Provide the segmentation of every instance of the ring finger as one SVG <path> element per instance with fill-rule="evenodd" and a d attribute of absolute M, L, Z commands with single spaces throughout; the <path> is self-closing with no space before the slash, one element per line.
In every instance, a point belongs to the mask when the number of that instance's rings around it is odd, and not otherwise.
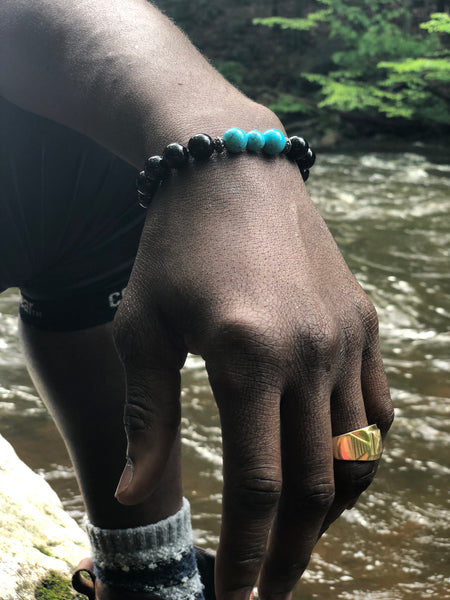
<path fill-rule="evenodd" d="M 339 436 L 369 426 L 361 384 L 361 374 L 360 365 L 357 361 L 352 373 L 345 373 L 346 377 L 340 380 L 333 391 L 331 399 L 331 416 L 333 437 Z M 349 505 L 353 505 L 361 494 L 371 483 L 375 475 L 378 463 L 377 461 L 344 460 L 334 458 L 335 499 L 324 520 L 320 535 L 336 520 Z"/>

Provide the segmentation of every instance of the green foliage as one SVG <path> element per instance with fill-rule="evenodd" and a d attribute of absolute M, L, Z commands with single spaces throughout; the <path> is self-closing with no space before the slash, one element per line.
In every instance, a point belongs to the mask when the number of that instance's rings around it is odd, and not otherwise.
<path fill-rule="evenodd" d="M 317 26 L 319 22 L 323 22 L 328 19 L 330 12 L 329 10 L 320 10 L 307 16 L 307 18 L 288 18 L 280 17 L 258 18 L 253 19 L 253 24 L 267 26 L 272 28 L 278 25 L 282 29 L 290 29 L 302 31 L 307 31 Z"/>
<path fill-rule="evenodd" d="M 438 80 L 444 82 L 450 82 L 450 70 L 449 61 L 445 59 L 421 58 L 415 59 L 409 58 L 402 61 L 396 62 L 382 62 L 378 63 L 378 67 L 392 70 L 393 73 L 404 74 L 421 73 L 425 79 L 432 80 Z M 392 81 L 394 84 L 398 81 L 394 77 Z"/>
<path fill-rule="evenodd" d="M 72 590 L 72 587 L 69 581 L 58 574 L 51 571 L 40 583 L 36 588 L 34 594 L 35 600 L 74 600 L 74 598 L 83 598 L 78 595 L 75 596 Z"/>
<path fill-rule="evenodd" d="M 450 16 L 441 9 L 446 3 L 439 0 L 319 0 L 229 0 L 225 3 L 213 0 L 194 0 L 188 3 L 177 0 L 152 0 L 184 30 L 193 42 L 212 62 L 225 77 L 253 99 L 274 109 L 287 124 L 294 123 L 308 135 L 320 136 L 330 130 L 360 135 L 370 132 L 400 130 L 445 132 L 447 128 L 441 126 L 448 119 L 448 53 L 445 49 L 450 23 Z"/>
<path fill-rule="evenodd" d="M 450 34 L 450 16 L 446 13 L 434 13 L 430 15 L 431 17 L 430 21 L 421 24 L 420 27 L 427 30 L 432 33 L 446 33 Z"/>
<path fill-rule="evenodd" d="M 406 107 L 402 106 L 401 98 L 398 94 L 381 90 L 374 86 L 369 86 L 363 83 L 357 83 L 353 81 L 346 81 L 339 76 L 339 71 L 332 76 L 314 75 L 312 74 L 308 76 L 308 80 L 318 83 L 322 88 L 322 93 L 325 97 L 322 101 L 317 104 L 319 108 L 329 107 L 334 108 L 339 107 L 340 112 L 346 112 L 359 111 L 363 106 L 366 111 L 374 110 L 378 110 L 389 116 L 400 116 L 406 118 L 412 118 L 411 110 Z M 391 105 L 395 107 L 391 111 Z"/>
<path fill-rule="evenodd" d="M 317 107 L 337 114 L 363 113 L 372 118 L 379 116 L 409 119 L 425 122 L 448 123 L 450 116 L 448 106 L 448 84 L 450 80 L 450 68 L 449 53 L 444 47 L 439 33 L 444 34 L 450 32 L 450 17 L 445 13 L 432 13 L 429 20 L 419 26 L 411 21 L 412 1 L 404 2 L 396 0 L 316 0 L 327 8 L 311 14 L 305 19 L 286 19 L 278 18 L 257 21 L 270 26 L 278 25 L 284 28 L 310 30 L 319 24 L 328 40 L 334 40 L 338 48 L 331 54 L 331 61 L 322 72 L 303 73 L 302 77 L 315 85 L 319 92 Z"/>
<path fill-rule="evenodd" d="M 33 546 L 40 552 L 45 555 L 49 556 L 53 556 L 52 555 L 44 546 L 38 545 Z"/>
<path fill-rule="evenodd" d="M 428 30 L 429 34 L 427 42 L 433 41 L 435 46 L 427 49 L 422 44 L 422 57 L 407 57 L 402 60 L 392 61 L 382 61 L 377 64 L 377 68 L 385 71 L 385 77 L 380 82 L 380 87 L 386 90 L 395 90 L 402 105 L 408 107 L 410 112 L 410 118 L 420 117 L 425 120 L 440 123 L 450 123 L 449 102 L 450 98 L 447 86 L 450 82 L 450 52 L 441 46 L 435 33 L 440 32 L 450 33 L 450 17 L 444 13 L 433 13 L 430 21 L 421 24 L 420 28 Z M 389 104 L 385 112 L 389 117 L 393 106 Z"/>

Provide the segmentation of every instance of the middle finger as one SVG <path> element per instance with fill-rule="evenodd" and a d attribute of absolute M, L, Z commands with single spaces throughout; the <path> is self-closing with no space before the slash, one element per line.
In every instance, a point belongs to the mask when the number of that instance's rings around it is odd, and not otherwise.
<path fill-rule="evenodd" d="M 222 373 L 220 384 L 212 376 L 211 383 L 220 414 L 223 444 L 223 473 L 224 481 L 221 534 L 216 563 L 216 590 L 218 597 L 233 600 L 247 599 L 256 581 L 265 551 L 268 535 L 281 490 L 280 432 L 279 425 L 280 394 L 278 390 L 257 389 L 228 382 Z"/>
<path fill-rule="evenodd" d="M 268 550 L 261 574 L 259 589 L 261 598 L 270 598 L 275 597 L 280 600 L 289 600 L 291 591 L 307 566 L 325 516 L 333 502 L 334 492 L 333 461 L 331 439 L 331 425 L 329 405 L 330 395 L 329 386 L 318 382 L 308 386 L 308 392 L 287 395 L 282 399 L 281 422 L 283 479 L 283 487 L 276 517 L 272 531 Z"/>

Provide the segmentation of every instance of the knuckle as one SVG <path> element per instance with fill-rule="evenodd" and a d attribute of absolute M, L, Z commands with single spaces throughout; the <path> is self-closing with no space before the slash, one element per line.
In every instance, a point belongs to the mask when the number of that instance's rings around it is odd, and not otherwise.
<path fill-rule="evenodd" d="M 239 508 L 247 511 L 267 513 L 272 511 L 277 504 L 281 495 L 282 485 L 281 479 L 265 474 L 259 474 L 254 472 L 250 474 L 244 474 L 240 477 L 234 478 L 234 482 L 225 487 L 226 491 Z"/>
<path fill-rule="evenodd" d="M 274 346 L 278 345 L 282 338 L 281 328 L 277 326 L 274 316 L 265 309 L 258 309 L 254 307 L 250 309 L 242 308 L 232 310 L 230 309 L 218 327 L 213 338 L 213 345 L 219 349 L 223 348 L 227 351 L 232 350 L 236 350 L 242 353 L 249 349 L 252 353 L 256 351 L 263 356 L 272 354 Z"/>
<path fill-rule="evenodd" d="M 151 430 L 155 431 L 163 427 L 166 432 L 175 432 L 179 429 L 181 415 L 180 414 L 180 407 L 178 402 L 171 403 L 169 402 L 162 405 L 155 404 L 143 399 L 140 401 L 137 395 L 133 400 L 126 403 L 124 410 L 123 422 L 126 430 L 130 433 L 147 430 Z M 140 398 L 146 398 L 141 395 Z"/>
<path fill-rule="evenodd" d="M 370 345 L 378 340 L 379 328 L 378 314 L 375 307 L 365 293 L 358 301 L 357 308 L 367 340 Z"/>
<path fill-rule="evenodd" d="M 209 336 L 208 345 L 203 353 L 209 374 L 214 374 L 214 381 L 223 379 L 234 384 L 238 388 L 250 384 L 254 386 L 256 381 L 261 387 L 270 388 L 278 388 L 283 377 L 283 368 L 286 345 L 283 328 L 277 325 L 276 320 L 265 310 L 242 310 L 238 311 L 229 311 L 214 328 Z"/>
<path fill-rule="evenodd" d="M 147 430 L 151 429 L 152 420 L 152 412 L 148 407 L 135 403 L 126 403 L 124 410 L 124 415 L 123 420 L 125 427 L 128 431 L 134 431 Z"/>
<path fill-rule="evenodd" d="M 375 463 L 369 465 L 354 465 L 350 472 L 350 477 L 349 488 L 353 491 L 353 495 L 358 495 L 364 492 L 369 486 L 372 482 L 374 478 L 376 473 L 377 467 Z"/>
<path fill-rule="evenodd" d="M 369 463 L 355 463 L 351 464 L 345 463 L 340 463 L 336 473 L 336 487 L 339 494 L 349 498 L 358 496 L 366 490 L 372 482 L 375 476 L 377 468 L 377 465 L 374 461 Z"/>
<path fill-rule="evenodd" d="M 340 333 L 334 318 L 327 314 L 318 312 L 307 322 L 303 322 L 300 326 L 300 334 L 297 341 L 298 349 L 298 353 L 304 361 L 305 359 L 314 364 L 323 364 L 323 362 L 327 362 L 335 356 L 338 351 L 340 344 Z"/>
<path fill-rule="evenodd" d="M 301 503 L 309 510 L 313 512 L 324 513 L 328 512 L 334 500 L 335 494 L 335 486 L 333 481 L 324 478 L 322 481 L 319 480 L 313 483 L 311 482 L 305 484 L 301 494 Z"/>
<path fill-rule="evenodd" d="M 264 548 L 259 544 L 254 543 L 247 546 L 233 547 L 234 565 L 233 564 L 235 573 L 243 572 L 247 573 L 253 573 L 257 575 L 265 554 Z"/>

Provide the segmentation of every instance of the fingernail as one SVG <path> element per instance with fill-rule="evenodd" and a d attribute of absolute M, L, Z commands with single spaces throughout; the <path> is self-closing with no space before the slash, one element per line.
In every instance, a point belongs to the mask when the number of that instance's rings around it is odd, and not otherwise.
<path fill-rule="evenodd" d="M 115 493 L 115 497 L 117 497 L 127 489 L 131 482 L 133 478 L 134 472 L 134 467 L 133 463 L 130 458 L 127 458 L 127 461 L 123 471 L 120 479 Z"/>

